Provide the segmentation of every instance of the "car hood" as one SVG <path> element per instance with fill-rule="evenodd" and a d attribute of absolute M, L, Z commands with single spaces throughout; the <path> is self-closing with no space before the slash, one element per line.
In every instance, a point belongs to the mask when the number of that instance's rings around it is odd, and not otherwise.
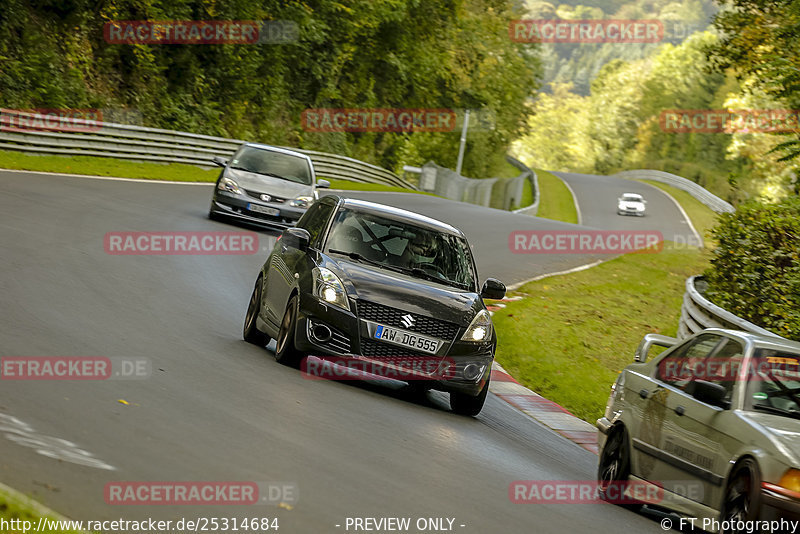
<path fill-rule="evenodd" d="M 225 175 L 226 177 L 236 181 L 239 186 L 249 191 L 260 193 L 264 193 L 283 198 L 295 198 L 298 196 L 311 196 L 314 188 L 310 185 L 301 184 L 282 179 L 249 172 L 236 169 L 228 168 Z"/>
<path fill-rule="evenodd" d="M 644 207 L 643 203 L 639 202 L 621 201 L 619 203 L 619 207 L 623 209 L 640 208 L 644 208 Z"/>
<path fill-rule="evenodd" d="M 767 413 L 748 411 L 739 412 L 739 416 L 760 432 L 775 445 L 776 448 L 784 454 L 792 465 L 800 465 L 800 419 L 795 419 L 788 417 Z"/>
<path fill-rule="evenodd" d="M 343 275 L 348 294 L 357 298 L 443 320 L 467 327 L 477 312 L 485 308 L 477 293 L 452 288 L 432 282 L 372 266 L 338 259 L 335 264 Z"/>

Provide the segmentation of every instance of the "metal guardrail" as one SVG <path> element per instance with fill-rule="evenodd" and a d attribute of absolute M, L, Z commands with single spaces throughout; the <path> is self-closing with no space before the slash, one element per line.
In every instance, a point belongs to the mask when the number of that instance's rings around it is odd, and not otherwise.
<path fill-rule="evenodd" d="M 773 337 L 782 338 L 776 334 L 754 324 L 712 303 L 703 296 L 706 286 L 702 276 L 697 275 L 687 278 L 678 330 L 678 337 L 682 339 L 701 330 L 713 327 L 735 329 Z"/>
<path fill-rule="evenodd" d="M 35 153 L 58 155 L 83 155 L 167 163 L 181 163 L 206 167 L 213 166 L 212 160 L 213 156 L 230 157 L 244 141 L 163 129 L 103 122 L 88 122 L 83 120 L 60 117 L 57 125 L 43 128 L 21 127 L 22 122 L 36 126 L 37 113 L 0 109 L 0 148 Z M 318 176 L 364 183 L 376 183 L 412 189 L 418 188 L 390 171 L 368 163 L 344 156 L 288 147 L 284 147 L 306 154 L 311 158 Z"/>
<path fill-rule="evenodd" d="M 464 177 L 447 168 L 438 165 L 433 162 L 429 162 L 422 166 L 420 176 L 420 189 L 424 190 L 449 199 L 485 206 L 490 206 L 494 188 L 502 188 L 502 209 L 509 210 L 521 199 L 525 182 L 533 177 L 530 183 L 533 189 L 535 198 L 534 209 L 538 208 L 538 189 L 535 174 L 523 164 L 511 156 L 506 156 L 507 161 L 522 171 L 520 175 L 513 178 L 491 178 L 479 179 Z M 520 212 L 531 209 L 530 205 L 514 212 Z"/>
<path fill-rule="evenodd" d="M 698 184 L 685 178 L 662 171 L 644 169 L 640 170 L 623 171 L 615 174 L 614 176 L 630 179 L 646 179 L 664 183 L 685 191 L 702 203 L 717 213 L 733 212 L 735 209 L 731 204 L 711 193 Z"/>
<path fill-rule="evenodd" d="M 522 171 L 522 173 L 518 179 L 528 179 L 531 185 L 534 199 L 533 203 L 528 206 L 522 207 L 512 211 L 515 213 L 536 216 L 538 210 L 540 198 L 539 192 L 538 177 L 535 171 L 527 166 L 519 160 L 509 155 L 506 156 L 507 161 Z M 521 197 L 521 190 L 519 198 Z"/>

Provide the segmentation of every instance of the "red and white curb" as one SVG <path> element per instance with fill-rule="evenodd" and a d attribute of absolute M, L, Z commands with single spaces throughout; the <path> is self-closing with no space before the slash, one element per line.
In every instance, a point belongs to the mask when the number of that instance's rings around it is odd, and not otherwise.
<path fill-rule="evenodd" d="M 535 420 L 548 427 L 569 440 L 594 453 L 598 454 L 597 439 L 597 430 L 595 426 L 578 418 L 556 403 L 545 398 L 520 384 L 503 369 L 498 363 L 494 361 L 492 369 L 489 390 L 499 398 L 508 403 Z"/>

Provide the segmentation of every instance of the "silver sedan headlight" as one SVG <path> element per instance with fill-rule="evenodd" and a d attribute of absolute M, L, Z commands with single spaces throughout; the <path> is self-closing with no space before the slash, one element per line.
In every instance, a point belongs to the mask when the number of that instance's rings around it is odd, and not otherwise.
<path fill-rule="evenodd" d="M 236 194 L 244 194 L 237 183 L 233 180 L 229 178 L 223 177 L 219 182 L 217 186 L 219 190 L 228 192 Z"/>

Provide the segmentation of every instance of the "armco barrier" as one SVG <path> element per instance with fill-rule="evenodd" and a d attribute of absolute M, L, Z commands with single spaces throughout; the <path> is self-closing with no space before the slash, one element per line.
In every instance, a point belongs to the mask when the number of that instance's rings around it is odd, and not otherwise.
<path fill-rule="evenodd" d="M 703 296 L 706 284 L 702 276 L 694 276 L 687 279 L 685 292 L 681 309 L 681 314 L 678 331 L 678 337 L 682 339 L 701 330 L 713 327 L 735 329 L 779 338 L 782 337 L 741 318 L 712 303 Z"/>
<path fill-rule="evenodd" d="M 665 172 L 656 170 L 633 170 L 620 172 L 613 176 L 629 179 L 644 179 L 656 181 L 667 184 L 685 191 L 702 203 L 717 213 L 732 212 L 736 209 L 731 204 L 711 193 L 697 183 L 682 177 Z"/>
<path fill-rule="evenodd" d="M 65 118 L 59 119 L 64 128 L 41 129 L 19 128 L 20 118 L 34 120 L 37 114 L 11 110 L 0 109 L 0 149 L 14 150 L 53 155 L 82 155 L 119 158 L 132 160 L 171 163 L 180 163 L 203 166 L 213 166 L 212 160 L 214 156 L 229 157 L 245 141 L 170 130 L 101 122 L 89 126 L 83 121 Z M 301 149 L 291 149 L 311 156 L 316 172 L 321 177 L 354 181 L 364 183 L 377 183 L 412 189 L 417 188 L 390 171 L 349 157 Z"/>
<path fill-rule="evenodd" d="M 478 179 L 464 177 L 447 168 L 438 165 L 433 162 L 426 163 L 421 169 L 420 188 L 425 191 L 432 192 L 445 198 L 485 206 L 490 206 L 493 188 L 501 188 L 502 206 L 494 206 L 509 210 L 521 199 L 525 180 L 530 180 L 535 199 L 534 204 L 514 211 L 524 213 L 533 207 L 533 215 L 538 207 L 538 189 L 535 174 L 522 163 L 510 156 L 506 156 L 506 160 L 521 171 L 520 175 L 513 178 L 492 178 Z"/>
<path fill-rule="evenodd" d="M 538 177 L 535 171 L 527 166 L 519 160 L 509 155 L 506 156 L 507 161 L 522 171 L 522 174 L 516 179 L 528 179 L 531 185 L 533 196 L 533 203 L 527 206 L 514 210 L 514 213 L 519 213 L 527 215 L 536 216 L 538 210 L 540 197 L 539 194 Z M 519 194 L 521 195 L 521 190 Z M 519 196 L 515 198 L 520 198 Z"/>

